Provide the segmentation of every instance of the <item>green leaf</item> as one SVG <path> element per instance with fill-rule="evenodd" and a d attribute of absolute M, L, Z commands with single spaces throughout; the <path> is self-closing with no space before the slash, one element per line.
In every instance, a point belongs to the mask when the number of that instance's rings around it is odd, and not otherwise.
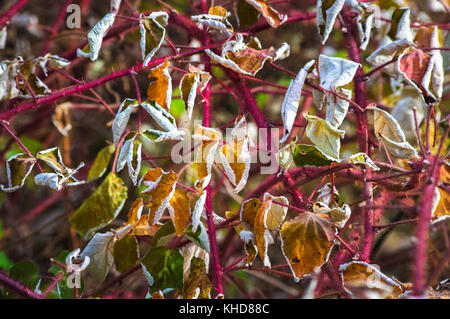
<path fill-rule="evenodd" d="M 119 177 L 113 173 L 110 173 L 92 195 L 87 199 L 83 203 L 73 214 L 71 220 L 71 224 L 80 234 L 86 241 L 92 236 L 94 232 L 104 227 L 117 217 L 125 202 L 127 197 L 127 188 Z"/>
<path fill-rule="evenodd" d="M 136 240 L 133 234 L 129 233 L 121 239 L 116 242 L 114 246 L 114 260 L 117 271 L 122 272 L 130 269 L 136 265 L 139 259 L 138 254 L 138 248 Z"/>
<path fill-rule="evenodd" d="M 339 159 L 340 155 L 340 145 L 341 147 L 340 139 L 344 137 L 345 131 L 338 129 L 334 127 L 328 122 L 316 116 L 312 115 L 305 114 L 304 116 L 307 121 L 306 129 L 305 129 L 307 137 L 310 139 L 313 144 L 325 154 L 335 159 Z"/>
<path fill-rule="evenodd" d="M 4 252 L 0 252 L 0 269 L 2 269 L 8 271 L 14 264 L 8 257 Z"/>
<path fill-rule="evenodd" d="M 64 269 L 63 269 L 59 266 L 55 264 L 52 264 L 48 270 L 48 273 L 55 275 L 57 275 L 61 272 L 64 272 Z M 60 253 L 59 253 L 57 257 L 53 259 L 63 264 L 65 264 L 65 260 L 69 252 L 68 250 L 64 250 Z"/>
<path fill-rule="evenodd" d="M 152 247 L 158 247 L 163 246 L 169 241 L 176 235 L 174 225 L 172 221 L 169 221 L 160 228 L 156 233 L 153 239 L 152 243 Z"/>
<path fill-rule="evenodd" d="M 114 154 L 115 150 L 115 145 L 112 144 L 103 148 L 98 154 L 94 162 L 89 171 L 87 179 L 87 182 L 90 182 L 99 178 L 103 176 L 104 172 L 105 173 L 111 158 L 112 154 Z"/>
<path fill-rule="evenodd" d="M 191 261 L 189 275 L 184 284 L 184 288 L 182 294 L 183 299 L 210 299 L 211 283 L 207 275 L 205 262 L 202 258 L 193 257 Z"/>
<path fill-rule="evenodd" d="M 300 144 L 295 146 L 294 152 L 293 157 L 294 155 L 294 162 L 297 167 L 310 166 L 317 166 L 317 167 L 329 165 L 334 162 L 339 162 L 333 158 L 328 156 L 322 152 L 316 147 L 311 145 Z"/>
<path fill-rule="evenodd" d="M 39 150 L 43 148 L 43 144 L 40 142 L 32 138 L 28 137 L 21 137 L 20 139 L 21 141 L 27 148 L 32 154 L 36 154 Z M 23 152 L 23 150 L 16 142 L 13 147 L 5 154 L 5 159 L 12 157 L 12 156 Z"/>
<path fill-rule="evenodd" d="M 208 252 L 210 252 L 210 246 L 209 242 L 208 235 L 204 226 L 202 223 L 199 223 L 199 226 L 195 232 L 192 231 L 192 225 L 185 231 L 184 236 L 191 240 L 193 242 L 198 246 Z"/>
<path fill-rule="evenodd" d="M 10 270 L 9 275 L 10 278 L 16 281 L 18 281 L 32 290 L 36 289 L 40 281 L 40 277 L 38 269 L 31 261 L 24 261 L 15 264 Z"/>
<path fill-rule="evenodd" d="M 183 270 L 184 258 L 178 249 L 172 249 L 170 250 L 164 247 L 153 247 L 141 261 L 143 268 L 143 270 L 148 282 L 150 293 L 160 290 L 171 288 L 183 289 Z"/>

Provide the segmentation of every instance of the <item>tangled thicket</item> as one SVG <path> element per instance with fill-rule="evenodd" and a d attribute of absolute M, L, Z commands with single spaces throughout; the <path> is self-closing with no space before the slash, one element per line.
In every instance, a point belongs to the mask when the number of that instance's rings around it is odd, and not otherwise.
<path fill-rule="evenodd" d="M 448 298 L 450 246 L 449 233 L 450 198 L 448 70 L 450 66 L 449 1 L 363 0 L 213 0 L 112 0 L 110 4 L 88 0 L 34 1 L 6 1 L 0 10 L 0 160 L 2 164 L 0 180 L 0 297 L 7 298 L 396 298 Z"/>

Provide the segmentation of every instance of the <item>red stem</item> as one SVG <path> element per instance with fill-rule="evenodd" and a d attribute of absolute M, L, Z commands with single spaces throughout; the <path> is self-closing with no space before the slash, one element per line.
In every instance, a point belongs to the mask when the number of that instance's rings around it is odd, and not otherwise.
<path fill-rule="evenodd" d="M 2 30 L 5 25 L 9 24 L 9 23 L 11 19 L 17 11 L 21 9 L 28 1 L 29 0 L 20 0 L 15 3 L 15 4 L 11 6 L 7 12 L 0 18 L 0 30 Z"/>

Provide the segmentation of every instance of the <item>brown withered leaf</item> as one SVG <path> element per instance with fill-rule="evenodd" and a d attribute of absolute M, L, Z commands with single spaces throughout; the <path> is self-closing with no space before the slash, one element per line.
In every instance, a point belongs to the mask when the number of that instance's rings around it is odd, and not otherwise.
<path fill-rule="evenodd" d="M 313 273 L 323 265 L 328 260 L 329 254 L 333 245 L 332 241 L 335 228 L 332 221 L 326 215 L 307 212 L 301 214 L 294 219 L 286 222 L 282 225 L 280 233 L 281 237 L 283 254 L 290 267 L 296 281 L 305 275 Z"/>

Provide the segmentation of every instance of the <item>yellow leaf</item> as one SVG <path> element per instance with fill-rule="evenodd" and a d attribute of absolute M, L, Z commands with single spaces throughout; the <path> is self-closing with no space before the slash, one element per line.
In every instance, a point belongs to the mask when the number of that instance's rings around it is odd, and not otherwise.
<path fill-rule="evenodd" d="M 328 259 L 332 246 L 333 233 L 335 229 L 332 221 L 324 215 L 308 212 L 304 212 L 294 219 L 284 223 L 281 230 L 282 251 L 290 267 L 296 281 L 303 276 L 314 272 L 322 266 Z"/>
<path fill-rule="evenodd" d="M 174 225 L 177 236 L 181 236 L 185 229 L 190 217 L 190 196 L 188 192 L 183 189 L 176 189 L 174 194 L 170 201 L 168 208 Z"/>
<path fill-rule="evenodd" d="M 437 218 L 437 220 L 441 220 L 443 218 L 448 218 L 450 215 L 450 193 L 440 188 L 436 188 L 435 195 L 433 199 L 436 202 L 432 214 L 432 218 Z M 444 184 L 444 183 L 448 185 L 450 182 L 450 165 L 443 165 L 440 169 L 440 184 Z"/>
<path fill-rule="evenodd" d="M 171 110 L 170 109 L 170 104 L 172 92 L 171 77 L 168 71 L 169 62 L 167 61 L 150 70 L 148 76 L 152 81 L 149 85 L 147 92 L 148 98 L 149 101 L 153 101 L 157 103 L 167 111 Z"/>
<path fill-rule="evenodd" d="M 260 200 L 257 198 L 253 198 L 243 202 L 240 212 L 240 219 L 243 224 L 249 229 L 253 229 L 253 227 L 256 216 L 261 204 Z"/>
<path fill-rule="evenodd" d="M 218 144 L 222 137 L 222 133 L 220 131 L 210 128 L 204 127 L 200 125 L 197 125 L 194 132 L 193 138 L 195 142 L 196 147 L 200 141 L 201 143 L 197 148 L 194 166 L 197 171 L 197 176 L 199 180 L 202 180 L 211 174 L 211 169 L 214 162 L 214 158 L 218 145 Z M 204 187 L 207 185 L 203 185 L 203 189 Z"/>
<path fill-rule="evenodd" d="M 176 173 L 172 171 L 166 172 L 160 168 L 154 168 L 147 171 L 143 178 L 143 184 L 149 187 L 141 193 L 151 195 L 151 200 L 147 204 L 150 210 L 149 213 L 149 220 L 151 220 L 151 224 L 153 225 L 160 220 L 162 214 L 167 207 L 175 191 L 176 183 L 178 177 Z"/>

